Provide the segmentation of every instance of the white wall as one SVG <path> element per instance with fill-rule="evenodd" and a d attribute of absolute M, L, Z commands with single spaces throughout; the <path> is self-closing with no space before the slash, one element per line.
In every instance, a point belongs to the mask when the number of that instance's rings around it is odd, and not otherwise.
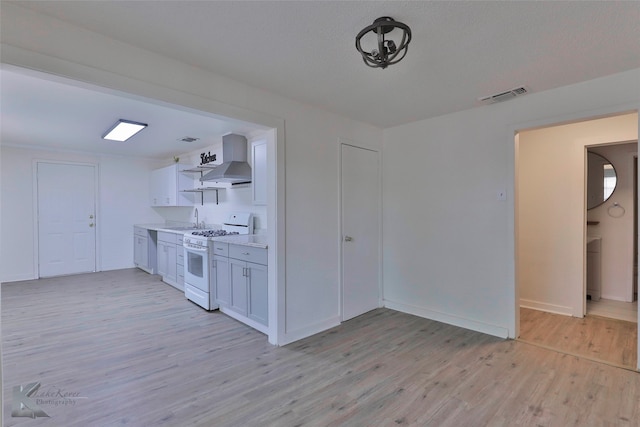
<path fill-rule="evenodd" d="M 532 93 L 513 100 L 384 130 L 383 167 L 383 239 L 384 243 L 383 270 L 385 304 L 389 307 L 500 336 L 516 336 L 516 303 L 514 245 L 514 134 L 518 130 L 639 108 L 640 104 L 640 69 L 539 93 Z M 497 201 L 497 192 L 507 189 L 507 201 Z"/>
<path fill-rule="evenodd" d="M 287 215 L 283 233 L 284 252 L 278 253 L 281 264 L 269 268 L 284 268 L 278 285 L 278 298 L 283 298 L 285 309 L 279 316 L 279 343 L 283 344 L 339 324 L 339 307 L 340 230 L 339 217 L 339 138 L 345 138 L 373 148 L 381 148 L 382 136 L 380 129 L 289 100 L 153 53 L 102 36 L 11 4 L 2 5 L 2 62 L 52 73 L 171 103 L 218 114 L 234 113 L 243 121 L 252 121 L 250 115 L 284 119 L 284 135 L 278 134 L 278 172 L 284 180 L 277 190 L 284 201 L 280 214 Z"/>
<path fill-rule="evenodd" d="M 588 235 L 602 236 L 601 245 L 602 279 L 602 298 L 629 302 L 633 301 L 633 215 L 634 211 L 633 200 L 633 165 L 634 155 L 637 155 L 637 143 L 590 148 L 590 150 L 600 154 L 610 161 L 616 170 L 617 178 L 617 184 L 614 192 L 606 203 L 587 211 L 587 220 L 592 221 L 598 221 L 599 225 L 588 225 Z M 613 203 L 618 203 L 625 211 L 612 207 Z"/>
<path fill-rule="evenodd" d="M 85 153 L 53 151 L 4 145 L 1 148 L 1 186 L 0 198 L 2 207 L 0 273 L 1 282 L 32 279 L 37 277 L 37 266 L 34 261 L 35 246 L 34 195 L 34 161 L 41 160 L 97 164 L 99 170 L 97 199 L 98 207 L 96 218 L 97 222 L 97 269 L 107 270 L 133 267 L 133 251 L 132 234 L 134 222 L 158 222 L 162 220 L 148 205 L 149 173 L 155 162 L 147 159 L 97 155 Z"/>
<path fill-rule="evenodd" d="M 585 206 L 585 147 L 590 145 L 633 140 L 637 139 L 638 125 L 638 115 L 634 113 L 620 116 L 520 132 L 519 136 L 517 182 L 518 204 L 516 208 L 518 229 L 518 281 L 520 288 L 520 302 L 521 306 L 581 317 L 584 309 L 583 293 L 584 273 L 584 232 L 586 219 Z M 607 252 L 614 252 L 602 260 L 607 279 L 611 278 L 611 268 L 619 268 L 623 263 L 632 268 L 632 249 L 621 247 L 619 239 L 603 238 L 603 244 L 608 241 Z M 627 235 L 631 238 L 633 227 L 631 221 L 631 228 L 626 228 Z"/>

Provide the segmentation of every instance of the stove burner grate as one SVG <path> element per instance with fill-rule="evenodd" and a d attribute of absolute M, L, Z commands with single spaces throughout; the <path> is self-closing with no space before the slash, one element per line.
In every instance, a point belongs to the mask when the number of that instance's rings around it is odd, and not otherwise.
<path fill-rule="evenodd" d="M 230 235 L 237 235 L 240 233 L 236 232 L 228 232 L 225 230 L 204 230 L 202 231 L 196 231 L 192 232 L 192 235 L 198 236 L 211 237 L 216 237 Z"/>

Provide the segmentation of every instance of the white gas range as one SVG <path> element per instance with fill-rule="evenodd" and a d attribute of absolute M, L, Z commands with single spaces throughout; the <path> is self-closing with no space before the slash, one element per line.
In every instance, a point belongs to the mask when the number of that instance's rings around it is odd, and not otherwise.
<path fill-rule="evenodd" d="M 253 213 L 235 213 L 230 215 L 228 219 L 223 225 L 209 229 L 197 230 L 183 235 L 185 297 L 208 310 L 214 310 L 219 307 L 215 302 L 210 277 L 213 254 L 213 242 L 216 237 L 238 234 L 253 234 Z"/>

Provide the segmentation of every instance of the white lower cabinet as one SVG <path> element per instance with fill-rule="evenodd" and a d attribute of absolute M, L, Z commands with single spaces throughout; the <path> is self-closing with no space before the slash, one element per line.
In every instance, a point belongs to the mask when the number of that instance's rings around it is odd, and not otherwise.
<path fill-rule="evenodd" d="M 184 285 L 180 286 L 178 280 L 178 262 L 183 262 L 183 258 L 178 259 L 178 247 L 177 243 L 180 237 L 180 234 L 159 231 L 157 239 L 157 273 L 162 276 L 163 281 L 181 290 L 184 290 Z M 183 276 L 185 272 L 181 271 L 182 280 L 184 280 Z M 182 250 L 181 241 L 180 242 L 180 250 Z"/>
<path fill-rule="evenodd" d="M 214 248 L 214 253 L 211 278 L 214 278 L 215 301 L 225 313 L 266 333 L 265 327 L 268 326 L 268 308 L 267 249 L 254 247 L 216 242 Z"/>
<path fill-rule="evenodd" d="M 134 265 L 139 268 L 151 274 L 155 274 L 156 268 L 156 249 L 155 234 L 150 233 L 148 229 L 140 227 L 134 227 Z"/>
<path fill-rule="evenodd" d="M 247 316 L 248 296 L 246 273 L 246 262 L 230 258 L 229 260 L 230 270 L 229 279 L 230 277 L 231 301 L 230 308 L 243 316 Z"/>
<path fill-rule="evenodd" d="M 267 273 L 267 266 L 253 263 L 247 263 L 247 277 L 248 301 L 247 314 L 249 318 L 258 322 L 266 326 L 268 325 L 268 308 Z"/>
<path fill-rule="evenodd" d="M 211 270 L 210 279 L 213 283 L 213 306 L 218 305 L 227 307 L 231 305 L 231 295 L 229 275 L 229 258 L 226 256 L 214 255 L 211 265 Z"/>

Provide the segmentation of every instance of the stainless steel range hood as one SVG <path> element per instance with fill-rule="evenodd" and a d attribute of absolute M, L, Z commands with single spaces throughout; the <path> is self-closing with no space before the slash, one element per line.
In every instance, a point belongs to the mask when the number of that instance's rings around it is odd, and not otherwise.
<path fill-rule="evenodd" d="M 223 163 L 204 175 L 200 180 L 202 182 L 209 181 L 230 183 L 235 185 L 247 183 L 251 183 L 251 168 L 247 161 L 247 140 L 244 136 L 236 134 L 227 134 L 222 137 L 223 143 Z"/>

